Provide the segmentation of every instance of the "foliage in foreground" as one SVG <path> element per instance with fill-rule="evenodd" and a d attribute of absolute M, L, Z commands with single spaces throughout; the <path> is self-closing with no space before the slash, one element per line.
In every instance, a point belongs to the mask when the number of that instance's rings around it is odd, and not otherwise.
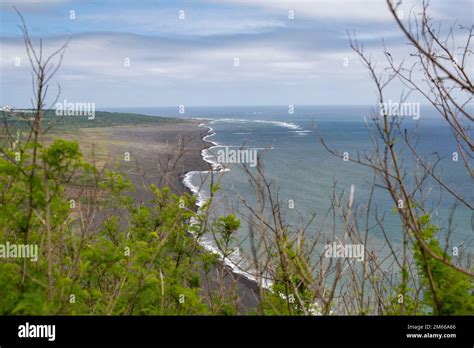
<path fill-rule="evenodd" d="M 236 309 L 219 296 L 202 296 L 201 269 L 209 270 L 217 265 L 217 259 L 203 252 L 194 238 L 189 237 L 189 220 L 195 219 L 194 229 L 198 230 L 202 219 L 194 210 L 195 199 L 187 194 L 180 197 L 171 193 L 168 188 L 160 189 L 150 186 L 155 198 L 146 205 L 137 205 L 125 192 L 131 189 L 129 182 L 121 175 L 113 171 L 99 173 L 95 167 L 85 162 L 76 143 L 58 139 L 46 148 L 37 143 L 13 149 L 6 158 L 0 158 L 0 240 L 6 245 L 38 245 L 38 261 L 22 258 L 0 258 L 0 314 L 86 314 L 127 315 L 176 314 L 235 313 Z M 18 153 L 22 153 L 18 161 L 11 161 Z M 224 230 L 231 233 L 223 218 Z M 31 157 L 36 149 L 36 159 Z"/>
<path fill-rule="evenodd" d="M 217 243 L 224 255 L 230 255 L 236 244 L 234 233 L 240 226 L 240 222 L 233 214 L 208 221 L 207 204 L 199 212 L 195 212 L 195 198 L 187 193 L 179 197 L 167 188 L 149 187 L 155 197 L 145 205 L 136 203 L 128 193 L 134 188 L 123 175 L 113 170 L 100 171 L 93 165 L 85 161 L 77 143 L 58 139 L 48 146 L 32 142 L 10 144 L 10 148 L 0 160 L 0 241 L 5 245 L 37 245 L 39 252 L 37 262 L 26 258 L 0 258 L 0 314 L 127 315 L 169 315 L 240 314 L 236 289 L 225 282 L 226 269 L 217 256 L 202 249 L 197 239 L 207 231 L 214 234 Z M 311 261 L 287 231 L 275 240 L 278 252 L 270 258 L 276 270 L 271 290 L 260 293 L 260 305 L 252 313 L 272 315 L 330 314 L 336 300 L 332 297 L 325 301 L 314 288 L 318 275 L 311 271 Z M 474 298 L 471 279 L 428 255 L 414 243 L 414 258 L 418 268 L 418 286 L 424 295 L 421 304 L 413 297 L 414 289 L 404 287 L 405 301 L 403 308 L 393 300 L 387 307 L 386 314 L 472 314 L 474 310 Z M 424 231 L 423 238 L 439 256 L 444 254 L 434 236 L 437 231 L 426 216 L 419 219 Z M 363 307 L 357 314 L 367 314 L 371 311 Z"/>

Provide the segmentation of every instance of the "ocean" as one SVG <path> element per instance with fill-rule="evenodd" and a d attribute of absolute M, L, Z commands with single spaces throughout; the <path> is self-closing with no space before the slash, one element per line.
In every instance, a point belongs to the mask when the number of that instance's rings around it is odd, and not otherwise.
<path fill-rule="evenodd" d="M 308 235 L 317 230 L 329 233 L 332 229 L 331 219 L 324 219 L 330 206 L 334 188 L 347 199 L 352 186 L 355 207 L 361 209 L 367 202 L 372 181 L 372 171 L 368 168 L 334 156 L 325 149 L 320 140 L 321 135 L 330 147 L 354 159 L 358 154 L 370 153 L 373 148 L 364 120 L 372 116 L 372 106 L 293 106 L 250 106 L 246 107 L 187 107 L 184 114 L 177 108 L 111 108 L 106 111 L 125 111 L 153 115 L 200 119 L 202 128 L 210 130 L 204 140 L 211 142 L 212 147 L 203 151 L 203 158 L 214 166 L 214 180 L 219 182 L 220 187 L 214 199 L 213 210 L 218 214 L 236 213 L 241 220 L 241 227 L 238 233 L 239 246 L 234 255 L 228 261 L 229 265 L 238 265 L 242 272 L 248 265 L 244 264 L 250 252 L 249 225 L 254 223 L 243 201 L 256 204 L 256 196 L 241 165 L 232 163 L 218 163 L 218 156 L 226 151 L 234 154 L 243 149 L 255 151 L 262 160 L 267 178 L 271 183 L 281 202 L 286 224 L 295 231 L 305 225 L 314 213 L 315 217 L 307 230 Z M 432 159 L 441 158 L 436 170 L 448 184 L 472 203 L 474 194 L 474 183 L 466 171 L 461 160 L 453 161 L 453 152 L 458 151 L 446 122 L 429 107 L 421 107 L 419 118 L 403 117 L 403 127 L 412 130 L 416 128 L 419 137 L 417 146 L 420 156 Z M 460 245 L 471 254 L 474 250 L 472 242 L 474 214 L 469 208 L 458 204 L 453 211 L 455 200 L 445 193 L 440 196 L 438 187 L 433 180 L 427 180 L 427 207 L 434 207 L 430 213 L 432 221 L 441 226 L 440 240 L 442 244 L 449 225 L 451 247 Z M 384 217 L 385 233 L 395 246 L 400 243 L 402 236 L 401 222 L 393 210 L 395 205 L 388 193 L 382 189 L 376 189 L 373 201 L 379 215 Z M 209 197 L 209 172 L 190 172 L 185 177 L 184 182 L 202 201 Z M 370 231 L 370 248 L 382 254 L 388 252 L 382 231 L 374 226 Z M 415 164 L 408 150 L 401 154 L 409 182 L 413 183 Z M 210 249 L 216 250 L 209 235 L 203 242 Z M 248 162 L 247 167 L 252 172 L 256 169 Z"/>

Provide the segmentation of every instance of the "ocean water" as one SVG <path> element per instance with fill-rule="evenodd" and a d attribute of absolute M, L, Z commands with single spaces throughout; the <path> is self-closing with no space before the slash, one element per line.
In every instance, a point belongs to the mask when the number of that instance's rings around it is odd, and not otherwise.
<path fill-rule="evenodd" d="M 346 152 L 353 158 L 367 150 L 369 154 L 373 148 L 363 117 L 370 118 L 372 110 L 369 106 L 295 106 L 294 113 L 289 113 L 288 106 L 253 107 L 188 107 L 184 115 L 180 114 L 178 108 L 147 108 L 109 109 L 109 111 L 127 111 L 155 115 L 202 119 L 202 127 L 210 130 L 205 139 L 214 145 L 203 153 L 203 158 L 214 165 L 213 179 L 221 184 L 214 201 L 215 215 L 234 212 L 241 218 L 242 225 L 237 236 L 241 242 L 232 262 L 243 262 L 249 253 L 250 243 L 247 237 L 251 220 L 249 211 L 242 202 L 256 203 L 255 193 L 248 182 L 248 177 L 240 164 L 224 163 L 219 166 L 217 155 L 219 150 L 230 149 L 254 149 L 263 161 L 266 175 L 281 202 L 286 223 L 294 230 L 305 225 L 314 213 L 315 218 L 307 231 L 308 235 L 317 230 L 329 233 L 332 228 L 331 220 L 324 219 L 329 209 L 334 188 L 347 199 L 352 185 L 354 192 L 354 206 L 361 210 L 367 202 L 372 181 L 372 173 L 370 169 L 351 162 L 347 162 L 330 154 L 321 144 L 320 136 L 324 137 L 326 143 L 340 153 Z M 445 122 L 433 110 L 422 106 L 419 121 L 407 116 L 403 120 L 403 127 L 412 130 L 416 127 L 419 138 L 417 148 L 421 156 L 435 160 L 438 155 L 442 158 L 438 166 L 438 172 L 446 182 L 472 203 L 474 196 L 474 183 L 467 173 L 461 160 L 453 162 L 451 154 L 457 150 L 450 131 Z M 441 196 L 434 180 L 427 180 L 428 207 L 433 207 L 431 214 L 432 220 L 441 226 L 441 237 L 448 231 L 448 222 L 451 215 L 451 246 L 462 244 L 468 252 L 473 253 L 473 211 L 459 204 L 453 212 L 454 198 L 445 194 Z M 388 193 L 378 188 L 374 195 L 374 204 L 379 215 L 384 215 L 387 236 L 396 246 L 402 236 L 400 219 L 392 211 L 395 205 Z M 209 172 L 190 172 L 185 179 L 186 185 L 203 200 L 209 196 Z M 371 248 L 383 253 L 385 243 L 382 231 L 373 227 L 370 231 Z M 412 178 L 416 168 L 407 148 L 400 158 L 405 166 L 408 180 Z M 212 241 L 210 237 L 205 244 L 212 249 Z M 252 173 L 256 170 L 247 165 Z"/>

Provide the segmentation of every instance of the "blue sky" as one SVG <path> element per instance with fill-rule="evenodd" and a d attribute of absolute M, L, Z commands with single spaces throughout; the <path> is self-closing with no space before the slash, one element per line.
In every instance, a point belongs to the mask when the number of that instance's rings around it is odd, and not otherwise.
<path fill-rule="evenodd" d="M 51 52 L 67 39 L 71 38 L 62 66 L 51 86 L 53 96 L 56 82 L 61 84 L 61 100 L 95 102 L 98 107 L 127 107 L 193 105 L 227 105 L 374 104 L 375 98 L 374 89 L 366 71 L 349 47 L 346 30 L 354 30 L 374 59 L 383 69 L 382 38 L 396 60 L 408 57 L 410 50 L 389 14 L 383 0 L 302 0 L 298 1 L 260 0 L 128 1 L 2 0 L 0 38 L 0 103 L 24 107 L 29 106 L 31 95 L 31 75 L 18 26 L 19 20 L 11 6 L 16 6 L 23 14 L 35 42 L 42 37 L 46 53 Z M 431 1 L 432 16 L 446 25 L 456 22 L 472 26 L 473 2 L 466 0 L 442 1 Z M 415 0 L 405 1 L 403 9 L 405 16 L 421 2 Z M 396 100 L 400 91 L 395 85 L 391 92 Z M 17 56 L 21 61 L 21 66 L 14 66 Z M 288 19 L 290 10 L 294 11 L 294 19 Z M 70 11 L 75 11 L 75 19 L 70 19 Z M 179 19 L 180 11 L 184 11 L 185 19 Z M 124 66 L 128 58 L 131 66 Z M 237 57 L 240 65 L 234 66 Z"/>

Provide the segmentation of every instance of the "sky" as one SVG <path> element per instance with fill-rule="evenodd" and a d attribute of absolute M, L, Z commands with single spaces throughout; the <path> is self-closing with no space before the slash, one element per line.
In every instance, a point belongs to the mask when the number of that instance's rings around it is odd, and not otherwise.
<path fill-rule="evenodd" d="M 13 105 L 17 107 L 29 107 L 32 94 L 31 71 L 19 28 L 20 21 L 12 6 L 22 12 L 36 46 L 42 38 L 44 54 L 54 51 L 70 38 L 62 66 L 50 84 L 50 97 L 55 98 L 58 83 L 62 89 L 60 99 L 75 102 L 94 102 L 97 108 L 166 106 L 284 105 L 372 105 L 375 100 L 374 86 L 360 60 L 350 48 L 347 31 L 354 32 L 374 61 L 383 70 L 385 59 L 382 53 L 382 40 L 396 61 L 406 59 L 412 51 L 390 15 L 384 0 L 202 0 L 184 1 L 152 0 L 148 1 L 118 0 L 93 1 L 43 0 L 0 0 L 0 105 Z M 444 26 L 456 23 L 472 26 L 473 2 L 469 0 L 431 1 L 430 14 Z M 408 0 L 403 3 L 401 14 L 406 22 L 411 11 L 419 9 L 420 1 Z M 391 92 L 395 99 L 401 91 L 395 86 Z"/>

